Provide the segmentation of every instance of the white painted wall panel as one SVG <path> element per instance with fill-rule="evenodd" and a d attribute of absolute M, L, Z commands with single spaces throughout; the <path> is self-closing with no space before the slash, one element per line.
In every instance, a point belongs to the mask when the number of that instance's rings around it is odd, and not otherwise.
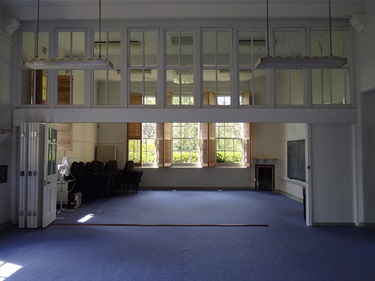
<path fill-rule="evenodd" d="M 0 31 L 0 83 L 1 87 L 0 98 L 0 130 L 11 130 L 12 106 L 11 80 L 12 64 L 12 51 L 13 47 L 9 40 L 5 40 L 5 35 Z M 0 22 L 1 24 L 1 17 Z"/>
<path fill-rule="evenodd" d="M 310 187 L 312 191 L 312 201 L 313 223 L 354 223 L 354 201 L 353 170 L 354 165 L 353 160 L 352 129 L 352 125 L 311 125 L 311 141 L 310 145 L 312 150 L 311 169 L 312 181 Z"/>
<path fill-rule="evenodd" d="M 66 151 L 65 154 L 68 158 L 70 163 L 77 161 L 84 161 L 82 162 L 93 161 L 95 158 L 95 151 L 97 140 L 97 128 L 96 123 L 73 123 L 73 151 Z M 60 163 L 62 158 L 64 155 L 64 151 L 58 151 L 58 163 Z"/>
<path fill-rule="evenodd" d="M 362 138 L 362 154 L 360 166 L 362 167 L 362 186 L 360 194 L 360 199 L 363 203 L 360 214 L 361 214 L 360 223 L 375 223 L 375 184 L 375 118 L 374 114 L 375 102 L 375 89 L 373 92 L 362 95 L 361 100 L 362 113 L 361 116 L 362 127 L 361 129 L 363 137 Z"/>

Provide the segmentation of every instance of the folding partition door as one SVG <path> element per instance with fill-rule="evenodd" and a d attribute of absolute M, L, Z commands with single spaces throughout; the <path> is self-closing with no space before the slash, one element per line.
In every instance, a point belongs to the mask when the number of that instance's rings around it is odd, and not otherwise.
<path fill-rule="evenodd" d="M 32 228 L 45 227 L 53 221 L 56 217 L 56 206 L 57 172 L 56 164 L 57 150 L 57 130 L 46 124 L 33 122 L 31 123 L 22 123 L 20 134 L 20 168 L 19 191 L 19 228 Z"/>

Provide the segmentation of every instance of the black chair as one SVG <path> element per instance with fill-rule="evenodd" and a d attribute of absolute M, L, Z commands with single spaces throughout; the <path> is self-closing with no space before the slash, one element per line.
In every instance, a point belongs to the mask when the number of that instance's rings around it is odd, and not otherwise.
<path fill-rule="evenodd" d="M 93 194 L 95 198 L 100 198 L 102 202 L 102 204 L 104 199 L 109 199 L 109 197 L 111 186 L 112 178 L 110 174 L 106 173 L 105 172 L 104 167 L 104 163 L 103 163 L 99 161 L 92 161 L 93 173 L 93 175 L 91 184 L 90 188 L 92 188 Z"/>
<path fill-rule="evenodd" d="M 110 191 L 112 196 L 116 195 L 120 192 L 121 188 L 122 180 L 122 171 L 117 168 L 117 161 L 115 160 L 109 160 L 105 165 L 105 173 L 111 175 L 111 182 Z"/>
<path fill-rule="evenodd" d="M 143 173 L 143 171 L 139 169 L 134 169 L 134 162 L 132 161 L 127 161 L 123 170 L 123 184 L 126 191 L 128 191 L 132 189 L 133 194 L 138 192 L 139 186 Z"/>

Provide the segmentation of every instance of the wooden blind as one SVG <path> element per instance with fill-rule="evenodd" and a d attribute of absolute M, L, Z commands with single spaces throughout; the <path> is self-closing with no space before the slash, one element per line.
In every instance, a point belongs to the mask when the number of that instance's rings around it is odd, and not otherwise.
<path fill-rule="evenodd" d="M 70 105 L 70 75 L 58 75 L 58 105 Z"/>
<path fill-rule="evenodd" d="M 142 137 L 142 123 L 127 123 L 127 135 L 128 139 L 141 139 Z"/>
<path fill-rule="evenodd" d="M 166 105 L 172 105 L 172 93 L 171 92 L 167 92 L 166 97 Z"/>
<path fill-rule="evenodd" d="M 72 123 L 56 123 L 55 125 L 57 129 L 58 146 L 58 150 L 68 151 L 72 151 L 73 149 L 73 127 Z"/>
<path fill-rule="evenodd" d="M 216 94 L 214 92 L 210 91 L 207 91 L 203 93 L 203 105 L 216 105 Z"/>
<path fill-rule="evenodd" d="M 251 92 L 248 91 L 246 92 L 241 93 L 242 103 L 242 105 L 252 105 L 252 99 Z"/>
<path fill-rule="evenodd" d="M 215 167 L 216 165 L 216 123 L 209 123 L 208 126 L 208 136 L 209 140 L 208 147 L 209 154 L 208 155 L 208 166 L 211 167 Z"/>
<path fill-rule="evenodd" d="M 172 166 L 172 123 L 164 123 L 164 167 L 168 167 Z"/>
<path fill-rule="evenodd" d="M 142 105 L 142 94 L 140 93 L 131 93 L 130 96 L 130 105 Z"/>
<path fill-rule="evenodd" d="M 251 124 L 249 123 L 243 123 L 243 161 L 245 166 L 249 167 L 251 164 L 251 148 L 250 144 L 251 138 Z"/>
<path fill-rule="evenodd" d="M 208 167 L 208 155 L 209 151 L 208 142 L 208 123 L 199 123 L 199 137 L 201 165 L 204 167 Z"/>
<path fill-rule="evenodd" d="M 162 123 L 157 123 L 156 126 L 156 162 L 158 167 L 163 167 L 164 165 L 164 124 Z"/>

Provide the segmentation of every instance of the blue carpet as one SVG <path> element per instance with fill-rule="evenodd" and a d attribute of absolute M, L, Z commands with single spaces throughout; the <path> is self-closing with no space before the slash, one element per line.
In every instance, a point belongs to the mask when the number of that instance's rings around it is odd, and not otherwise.
<path fill-rule="evenodd" d="M 349 280 L 358 281 L 375 280 L 375 229 L 363 229 L 351 227 L 306 227 L 303 218 L 302 204 L 278 194 L 263 192 L 185 192 L 143 191 L 136 195 L 113 198 L 103 204 L 95 202 L 71 212 L 63 212 L 64 219 L 60 219 L 46 229 L 29 230 L 13 227 L 0 232 L 0 260 L 24 266 L 4 281 L 27 280 L 33 281 L 66 280 L 128 280 L 175 281 L 208 280 L 222 281 L 241 280 L 268 281 L 272 280 L 311 281 Z M 207 223 L 211 224 L 222 223 L 267 223 L 268 227 L 134 227 L 57 225 L 63 223 L 75 223 L 75 219 L 89 212 L 95 213 L 93 222 L 102 224 L 111 223 Z"/>

